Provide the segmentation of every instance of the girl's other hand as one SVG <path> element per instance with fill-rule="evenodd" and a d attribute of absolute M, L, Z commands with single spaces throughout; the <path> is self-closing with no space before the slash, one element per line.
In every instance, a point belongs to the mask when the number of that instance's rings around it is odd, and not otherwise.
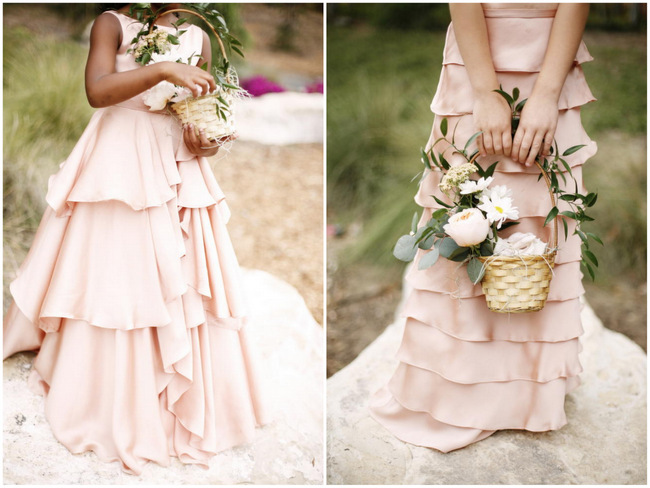
<path fill-rule="evenodd" d="M 183 135 L 185 143 L 190 151 L 197 156 L 210 157 L 216 155 L 220 147 L 223 143 L 235 140 L 238 136 L 234 134 L 220 138 L 217 142 L 209 141 L 205 135 L 204 130 L 200 129 L 198 137 L 195 133 L 193 124 L 184 125 Z"/>
<path fill-rule="evenodd" d="M 497 93 L 491 91 L 482 95 L 478 95 L 475 100 L 473 113 L 475 126 L 478 131 L 482 131 L 482 133 L 477 139 L 478 150 L 481 156 L 502 154 L 508 156 L 510 155 L 512 143 L 511 130 L 511 111 L 509 105 L 502 96 Z"/>
<path fill-rule="evenodd" d="M 180 85 L 189 89 L 195 97 L 209 93 L 216 89 L 216 85 L 213 76 L 208 72 L 200 68 L 181 63 L 167 61 L 160 63 L 162 66 L 164 79 L 176 85 Z"/>
<path fill-rule="evenodd" d="M 532 93 L 522 111 L 519 125 L 513 140 L 512 157 L 513 161 L 532 166 L 537 155 L 549 156 L 558 120 L 557 99 L 551 96 L 541 96 Z"/>

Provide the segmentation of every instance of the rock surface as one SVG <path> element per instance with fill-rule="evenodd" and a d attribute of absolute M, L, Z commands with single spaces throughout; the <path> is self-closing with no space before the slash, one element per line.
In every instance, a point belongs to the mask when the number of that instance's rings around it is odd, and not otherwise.
<path fill-rule="evenodd" d="M 323 330 L 313 319 L 296 289 L 267 273 L 257 270 L 244 270 L 244 287 L 249 300 L 250 321 L 248 326 L 264 366 L 269 400 L 273 406 L 273 422 L 260 429 L 254 442 L 216 455 L 211 461 L 208 471 L 193 465 L 184 465 L 174 458 L 170 469 L 149 462 L 140 477 L 123 473 L 118 463 L 103 463 L 92 452 L 74 456 L 53 437 L 43 413 L 43 398 L 30 392 L 26 384 L 33 353 L 17 354 L 4 362 L 4 403 L 3 407 L 4 449 L 4 484 L 321 484 L 323 480 L 323 407 L 324 365 Z"/>
<path fill-rule="evenodd" d="M 305 143 L 323 143 L 324 125 L 323 121 L 324 107 L 324 94 L 311 93 L 283 92 L 266 94 L 261 96 L 242 100 L 236 105 L 236 118 L 237 130 L 240 140 L 272 145 L 283 145 Z"/>
<path fill-rule="evenodd" d="M 405 443 L 394 437 L 367 414 L 368 396 L 388 381 L 398 363 L 394 357 L 400 342 L 404 320 L 397 320 L 349 365 L 329 379 L 327 388 L 328 484 L 646 484 L 646 356 L 640 347 L 624 336 L 604 328 L 589 306 L 585 305 L 582 316 L 585 333 L 581 339 L 584 349 L 580 357 L 584 370 L 581 375 L 582 385 L 566 398 L 566 410 L 569 423 L 559 431 L 540 433 L 512 430 L 498 432 L 480 442 L 447 454 Z"/>

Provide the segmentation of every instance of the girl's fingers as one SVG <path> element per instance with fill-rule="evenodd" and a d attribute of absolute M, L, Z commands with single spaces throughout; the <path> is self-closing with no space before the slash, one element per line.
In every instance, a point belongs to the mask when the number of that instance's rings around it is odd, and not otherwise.
<path fill-rule="evenodd" d="M 502 154 L 502 135 L 497 132 L 493 132 L 492 134 L 492 138 L 494 154 Z"/>
<path fill-rule="evenodd" d="M 547 132 L 544 138 L 542 153 L 542 156 L 549 156 L 553 138 L 553 134 L 549 131 L 550 132 Z"/>
<path fill-rule="evenodd" d="M 512 138 L 510 134 L 511 133 L 505 132 L 502 135 L 502 144 L 503 155 L 508 156 L 510 156 L 512 147 Z"/>
<path fill-rule="evenodd" d="M 512 142 L 511 153 L 511 159 L 515 162 L 519 162 L 519 152 L 521 148 L 521 144 L 523 139 L 523 129 L 519 128 L 516 132 Z"/>
<path fill-rule="evenodd" d="M 493 155 L 495 153 L 494 152 L 491 133 L 485 132 L 483 134 L 483 145 L 487 154 Z"/>
<path fill-rule="evenodd" d="M 205 135 L 205 132 L 202 128 L 199 132 L 200 140 L 200 147 L 203 149 L 212 149 L 212 144 Z"/>
<path fill-rule="evenodd" d="M 533 165 L 535 159 L 540 152 L 542 147 L 542 142 L 543 134 L 538 132 L 537 132 L 534 137 L 531 145 L 529 153 L 527 157 L 525 165 L 529 167 Z"/>
<path fill-rule="evenodd" d="M 476 140 L 477 144 L 478 151 L 479 149 L 479 154 L 484 157 L 485 156 L 487 155 L 486 151 L 483 144 L 483 134 L 480 134 Z"/>
<path fill-rule="evenodd" d="M 532 143 L 533 135 L 531 132 L 524 132 L 519 150 L 517 156 L 516 160 L 523 164 L 526 160 L 527 157 L 530 150 L 530 147 Z"/>
<path fill-rule="evenodd" d="M 197 150 L 198 139 L 195 133 L 193 124 L 188 124 L 186 127 L 185 134 L 186 136 L 185 141 L 189 149 L 193 152 Z"/>

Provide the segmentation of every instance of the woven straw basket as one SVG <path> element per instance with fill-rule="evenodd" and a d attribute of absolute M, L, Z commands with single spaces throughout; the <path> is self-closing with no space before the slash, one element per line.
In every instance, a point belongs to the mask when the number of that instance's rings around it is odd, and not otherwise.
<path fill-rule="evenodd" d="M 189 97 L 179 102 L 170 104 L 170 108 L 183 125 L 193 123 L 196 136 L 202 128 L 207 139 L 213 141 L 231 135 L 235 132 L 234 117 L 232 111 L 232 104 L 235 98 L 219 89 L 213 93 L 196 97 Z M 222 55 L 227 62 L 228 59 L 224 45 L 216 30 L 204 16 L 190 10 L 181 8 L 163 10 L 155 17 L 174 12 L 185 12 L 201 18 L 213 33 L 217 41 Z M 225 109 L 226 120 L 221 119 L 217 111 L 218 99 L 219 95 L 228 103 L 229 108 Z M 227 82 L 237 85 L 238 81 L 227 74 Z M 153 29 L 154 22 L 151 22 L 150 33 Z"/>
<path fill-rule="evenodd" d="M 553 221 L 551 243 L 546 247 L 552 251 L 542 255 L 520 256 L 486 256 L 478 258 L 485 268 L 485 274 L 481 283 L 488 307 L 492 311 L 502 313 L 521 313 L 538 311 L 543 308 L 547 299 L 556 255 L 558 232 L 557 215 Z M 535 162 L 540 169 L 548 187 L 552 206 L 556 206 L 556 201 L 552 192 L 550 178 L 537 161 Z"/>
<path fill-rule="evenodd" d="M 198 136 L 199 130 L 203 129 L 205 135 L 208 140 L 215 140 L 235 133 L 234 118 L 230 110 L 226 111 L 228 115 L 225 121 L 217 114 L 216 106 L 218 102 L 217 98 L 218 94 L 216 93 L 193 98 L 188 98 L 170 105 L 171 110 L 175 113 L 183 125 L 190 123 L 194 125 L 195 132 Z M 228 103 L 232 108 L 232 97 L 225 96 L 224 98 Z"/>

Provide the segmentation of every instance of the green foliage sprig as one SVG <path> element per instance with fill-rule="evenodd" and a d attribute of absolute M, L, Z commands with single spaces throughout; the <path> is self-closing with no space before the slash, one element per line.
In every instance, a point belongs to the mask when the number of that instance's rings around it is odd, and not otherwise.
<path fill-rule="evenodd" d="M 576 225 L 573 235 L 578 235 L 581 240 L 581 263 L 590 275 L 591 279 L 595 280 L 594 267 L 598 267 L 598 261 L 590 246 L 590 239 L 603 245 L 602 240 L 595 234 L 583 231 L 581 227 L 584 222 L 593 221 L 592 217 L 586 214 L 585 210 L 595 204 L 598 196 L 596 192 L 589 192 L 585 195 L 580 193 L 577 182 L 573 174 L 570 166 L 564 158 L 583 148 L 584 144 L 576 145 L 564 150 L 561 156 L 555 139 L 550 150 L 551 155 L 547 157 L 537 156 L 536 160 L 550 179 L 550 185 L 555 201 L 561 200 L 567 203 L 572 209 L 560 212 L 556 202 L 547 215 L 544 223 L 544 227 L 558 216 L 563 228 L 565 241 L 568 237 L 568 228 L 567 219 L 575 219 Z M 501 88 L 496 91 L 504 98 L 512 110 L 512 134 L 513 138 L 518 126 L 521 114 L 527 99 L 522 100 L 518 102 L 519 94 L 518 88 L 514 87 L 512 96 Z M 574 192 L 569 192 L 560 187 L 558 175 L 566 186 L 567 180 L 565 172 L 573 182 Z M 538 181 L 543 177 L 542 173 L 539 174 Z"/>
<path fill-rule="evenodd" d="M 432 195 L 434 199 L 442 208 L 433 212 L 430 220 L 421 228 L 417 229 L 418 215 L 417 211 L 413 216 L 410 234 L 400 237 L 395 246 L 393 253 L 398 259 L 408 262 L 413 260 L 418 249 L 430 250 L 419 262 L 418 269 L 425 269 L 435 264 L 440 256 L 459 262 L 466 262 L 468 274 L 473 283 L 478 283 L 482 278 L 484 269 L 477 257 L 492 255 L 498 238 L 496 226 L 492 226 L 491 233 L 485 241 L 476 246 L 464 247 L 458 246 L 455 241 L 445 234 L 443 227 L 448 223 L 450 213 L 476 207 L 478 203 L 478 196 L 474 193 L 459 196 L 459 200 L 450 205 Z M 593 266 L 598 267 L 597 258 L 589 248 L 589 238 L 603 245 L 601 239 L 594 234 L 582 231 L 581 224 L 594 219 L 585 213 L 585 209 L 594 206 L 598 195 L 594 192 L 583 195 L 579 193 L 578 186 L 569 165 L 564 158 L 576 152 L 586 145 L 571 146 L 560 155 L 556 140 L 550 158 L 538 156 L 536 159 L 542 169 L 538 181 L 547 173 L 550 183 L 550 189 L 553 195 L 553 206 L 545 218 L 544 227 L 557 217 L 563 224 L 565 241 L 568 236 L 568 228 L 567 219 L 576 220 L 574 235 L 578 235 L 582 242 L 582 263 L 593 280 L 595 276 Z M 469 163 L 473 161 L 478 153 L 478 149 L 471 150 L 473 144 L 481 132 L 474 133 L 465 143 L 463 147 L 456 146 L 455 137 L 456 125 L 449 141 L 447 137 L 448 129 L 448 119 L 443 118 L 440 125 L 442 136 L 434 142 L 428 152 L 421 148 L 421 161 L 430 172 L 435 168 L 446 174 L 452 167 L 441 152 L 436 156 L 435 147 L 444 140 Z M 502 95 L 511 108 L 512 116 L 512 136 L 518 128 L 521 113 L 528 99 L 519 100 L 519 88 L 514 88 L 512 94 L 508 94 L 500 87 L 496 92 Z M 498 160 L 486 169 L 475 163 L 477 175 L 486 179 L 493 176 Z M 573 180 L 575 191 L 570 193 L 559 186 L 559 178 L 566 185 L 567 180 L 565 173 Z M 557 206 L 558 199 L 567 202 L 572 209 L 560 212 Z M 520 222 L 511 221 L 501 224 L 501 230 Z"/>
<path fill-rule="evenodd" d="M 232 90 L 241 90 L 232 75 L 233 69 L 227 55 L 233 52 L 244 58 L 241 42 L 234 36 L 230 32 L 224 17 L 220 12 L 212 7 L 210 3 L 193 3 L 191 4 L 181 4 L 181 9 L 190 11 L 209 24 L 208 34 L 222 47 L 226 55 L 220 51 L 219 59 L 213 62 L 212 72 L 217 86 Z M 154 32 L 158 30 L 155 21 L 163 14 L 177 9 L 163 7 L 155 12 L 149 3 L 134 3 L 129 10 L 129 15 L 144 25 L 130 43 L 135 46 L 141 39 L 149 34 L 150 30 Z M 166 41 L 177 46 L 180 42 L 179 37 L 186 31 L 178 29 L 189 20 L 185 17 L 179 17 L 178 21 L 171 23 L 176 30 L 176 34 L 167 33 Z M 152 46 L 146 45 L 135 61 L 144 66 L 151 61 L 152 54 L 160 52 L 154 43 Z M 201 68 L 207 70 L 207 63 L 204 63 Z M 216 39 L 212 29 L 217 32 Z M 227 106 L 226 101 L 220 101 Z"/>

